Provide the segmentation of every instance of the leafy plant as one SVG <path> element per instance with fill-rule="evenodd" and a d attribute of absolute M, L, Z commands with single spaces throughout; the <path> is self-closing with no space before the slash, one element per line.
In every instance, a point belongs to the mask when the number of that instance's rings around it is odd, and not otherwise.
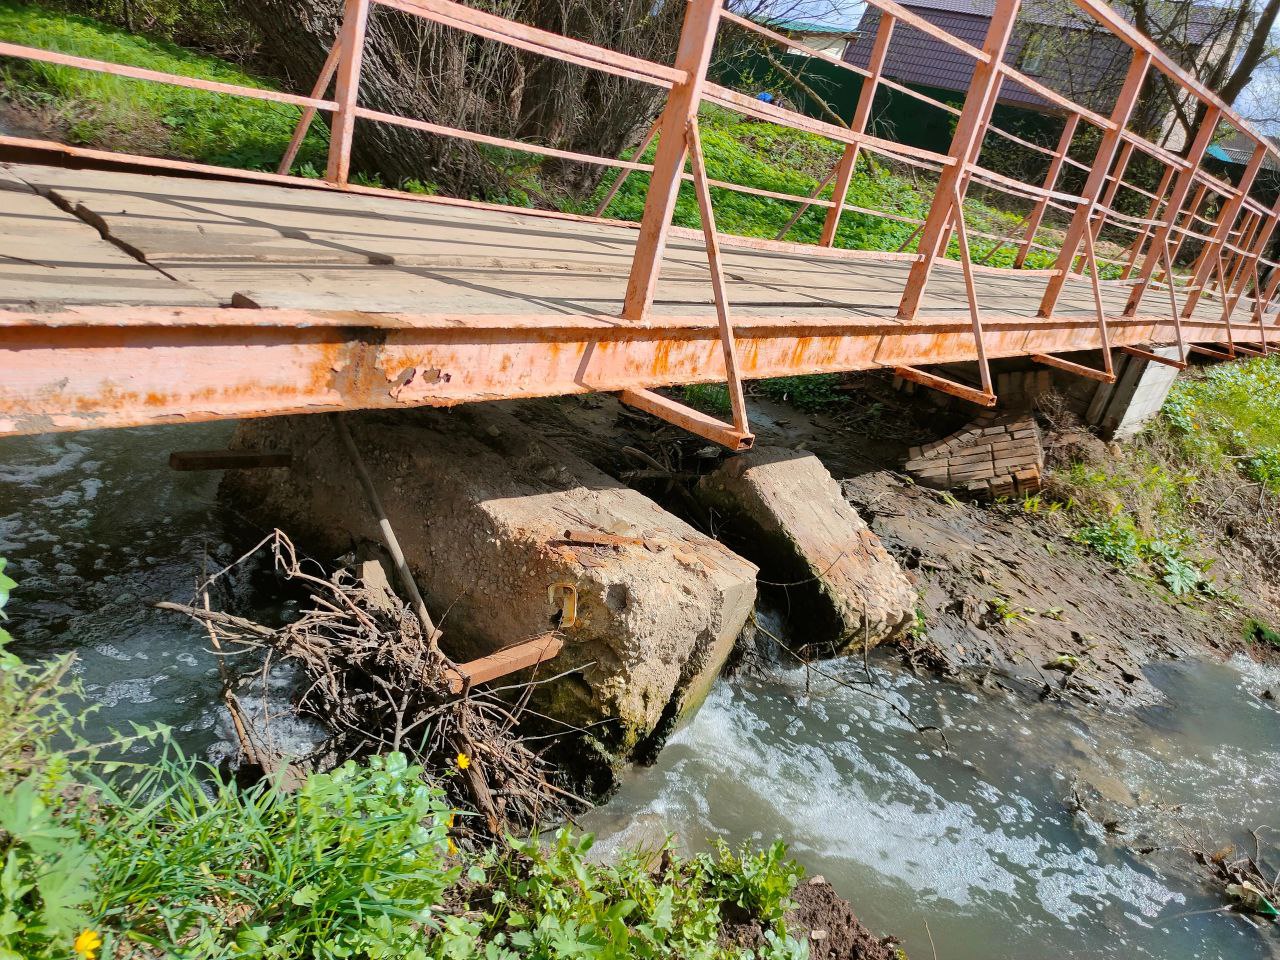
<path fill-rule="evenodd" d="M 1265 644 L 1280 650 L 1280 631 L 1276 630 L 1266 623 L 1250 617 L 1245 624 L 1244 637 L 1247 642 Z"/>
<path fill-rule="evenodd" d="M 840 374 L 817 374 L 816 375 L 779 377 L 758 381 L 753 385 L 756 391 L 774 401 L 790 403 L 801 410 L 816 411 L 840 402 L 843 398 L 836 388 L 840 381 Z"/>

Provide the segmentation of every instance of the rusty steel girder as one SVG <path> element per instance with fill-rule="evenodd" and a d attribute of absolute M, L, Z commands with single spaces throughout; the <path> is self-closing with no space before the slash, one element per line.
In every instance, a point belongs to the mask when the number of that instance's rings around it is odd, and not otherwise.
<path fill-rule="evenodd" d="M 653 318 L 646 327 L 594 316 L 420 316 L 274 309 L 94 307 L 41 312 L 0 311 L 0 435 L 254 417 L 306 412 L 444 406 L 474 401 L 627 390 L 723 381 L 726 375 L 720 330 L 714 318 Z M 805 320 L 742 318 L 735 325 L 741 372 L 745 379 L 975 360 L 975 343 L 968 315 L 912 322 L 844 316 Z M 985 322 L 987 353 L 994 358 L 1100 349 L 1099 326 L 1089 318 L 1032 319 L 989 316 Z M 1175 332 L 1169 319 L 1137 316 L 1115 320 L 1110 330 L 1113 346 L 1171 343 Z M 1182 321 L 1187 342 L 1214 343 L 1226 340 L 1223 323 Z M 1237 342 L 1262 342 L 1258 327 L 1236 328 Z"/>

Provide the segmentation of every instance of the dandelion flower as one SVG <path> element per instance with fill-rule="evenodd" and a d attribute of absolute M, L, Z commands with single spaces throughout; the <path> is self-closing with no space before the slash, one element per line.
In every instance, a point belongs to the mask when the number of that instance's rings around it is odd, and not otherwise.
<path fill-rule="evenodd" d="M 102 945 L 102 938 L 97 932 L 91 929 L 85 929 L 75 939 L 73 946 L 75 953 L 87 960 L 94 960 L 99 949 Z"/>
<path fill-rule="evenodd" d="M 470 758 L 464 753 L 459 752 L 456 758 L 457 767 L 461 770 L 466 770 L 470 765 Z"/>

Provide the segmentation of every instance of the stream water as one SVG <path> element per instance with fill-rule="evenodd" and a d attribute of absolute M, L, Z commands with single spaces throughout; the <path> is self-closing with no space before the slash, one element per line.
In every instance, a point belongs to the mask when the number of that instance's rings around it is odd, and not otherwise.
<path fill-rule="evenodd" d="M 768 843 L 781 836 L 810 871 L 827 877 L 875 931 L 899 935 L 914 960 L 932 956 L 926 921 L 941 960 L 1080 957 L 1241 958 L 1280 956 L 1280 938 L 1233 915 L 1207 913 L 1221 903 L 1201 884 L 1179 842 L 1189 838 L 1213 849 L 1250 827 L 1280 823 L 1280 711 L 1256 694 L 1280 687 L 1280 674 L 1243 663 L 1194 662 L 1164 665 L 1152 673 L 1165 701 L 1131 716 L 1025 703 L 871 663 L 878 686 L 869 692 L 786 668 L 720 683 L 698 715 L 675 736 L 654 767 L 633 771 L 614 800 L 585 818 L 605 848 L 627 842 L 654 843 L 669 830 L 694 849 L 717 837 Z M 20 584 L 9 605 L 20 654 L 76 651 L 78 676 L 101 709 L 94 723 L 103 730 L 133 722 L 171 724 L 184 749 L 218 759 L 230 750 L 229 729 L 215 702 L 219 673 L 200 630 L 181 618 L 149 609 L 147 600 L 188 599 L 202 570 L 231 560 L 231 544 L 258 534 L 215 501 L 217 474 L 176 474 L 166 467 L 170 450 L 223 447 L 230 427 L 205 425 L 0 440 L 0 550 Z M 268 611 L 277 600 L 245 579 L 233 585 L 241 612 Z M 861 660 L 828 664 L 823 669 L 852 684 L 866 679 Z M 918 733 L 897 711 L 945 729 L 950 750 L 931 732 Z M 275 724 L 276 733 L 305 744 L 316 731 Z M 1101 823 L 1114 818 L 1124 833 L 1111 835 Z"/>

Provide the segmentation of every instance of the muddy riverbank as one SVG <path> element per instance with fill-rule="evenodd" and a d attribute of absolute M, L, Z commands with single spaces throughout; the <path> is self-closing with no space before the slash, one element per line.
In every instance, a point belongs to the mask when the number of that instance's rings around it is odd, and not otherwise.
<path fill-rule="evenodd" d="M 1143 673 L 1147 667 L 1198 655 L 1221 659 L 1237 654 L 1274 663 L 1278 653 L 1244 641 L 1244 624 L 1252 613 L 1275 623 L 1280 617 L 1260 590 L 1237 603 L 1209 598 L 1176 598 L 1159 584 L 1120 571 L 1075 539 L 1071 527 L 1056 516 L 1051 500 L 980 502 L 920 487 L 900 470 L 911 446 L 940 438 L 963 425 L 976 408 L 952 408 L 898 395 L 883 375 L 849 377 L 840 388 L 839 400 L 809 410 L 762 396 L 752 398 L 752 422 L 760 444 L 781 444 L 814 453 L 841 483 L 846 496 L 907 573 L 918 592 L 917 623 L 894 644 L 905 664 L 1024 696 L 1137 708 L 1161 696 Z M 515 404 L 512 412 L 706 531 L 716 532 L 719 519 L 696 502 L 691 488 L 722 461 L 723 453 L 713 446 L 633 413 L 606 396 Z M 1253 555 L 1227 553 L 1219 559 L 1214 575 L 1226 585 L 1255 575 Z M 1078 432 L 1047 429 L 1044 440 L 1050 462 L 1072 453 L 1080 442 Z M 761 595 L 785 618 L 798 590 L 761 582 Z"/>

